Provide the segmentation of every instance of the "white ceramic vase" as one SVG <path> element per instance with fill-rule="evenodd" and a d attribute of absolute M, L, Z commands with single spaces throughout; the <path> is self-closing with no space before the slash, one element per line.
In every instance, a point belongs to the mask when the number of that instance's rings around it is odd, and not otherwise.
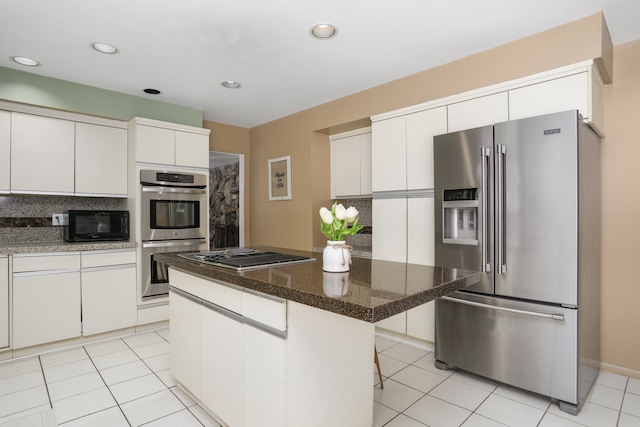
<path fill-rule="evenodd" d="M 328 240 L 326 246 L 323 251 L 323 271 L 328 272 L 345 272 L 349 271 L 351 260 L 351 247 L 347 245 L 345 241 L 336 241 Z"/>

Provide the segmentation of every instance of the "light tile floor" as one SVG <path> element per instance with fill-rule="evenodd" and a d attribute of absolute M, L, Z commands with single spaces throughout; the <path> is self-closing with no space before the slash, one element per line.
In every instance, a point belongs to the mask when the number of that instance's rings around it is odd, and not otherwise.
<path fill-rule="evenodd" d="M 67 427 L 76 426 L 209 426 L 220 427 L 218 423 L 178 388 L 169 370 L 169 329 L 161 329 L 27 358 L 0 363 L 0 426 L 27 427 L 59 425 Z M 524 426 L 553 427 L 640 427 L 640 380 L 602 371 L 581 413 L 577 417 L 562 412 L 548 399 L 461 372 L 437 370 L 434 366 L 433 353 L 378 336 L 376 341 L 385 387 L 380 390 L 377 373 L 373 375 L 377 386 L 374 391 L 374 426 L 401 427 L 441 427 L 456 426 L 473 427 Z"/>

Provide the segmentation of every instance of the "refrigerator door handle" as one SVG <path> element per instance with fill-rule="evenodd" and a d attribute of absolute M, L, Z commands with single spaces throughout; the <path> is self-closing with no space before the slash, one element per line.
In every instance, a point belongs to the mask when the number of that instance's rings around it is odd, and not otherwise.
<path fill-rule="evenodd" d="M 481 172 L 482 176 L 482 191 L 481 210 L 483 219 L 482 230 L 482 271 L 486 273 L 491 272 L 491 265 L 487 258 L 489 251 L 488 247 L 489 243 L 487 238 L 489 221 L 488 217 L 487 202 L 489 195 L 489 188 L 487 172 L 490 162 L 491 150 L 487 147 L 481 147 L 481 162 L 482 168 Z"/>
<path fill-rule="evenodd" d="M 496 144 L 496 161 L 497 165 L 496 170 L 497 192 L 496 196 L 497 202 L 496 216 L 497 218 L 497 237 L 496 241 L 497 245 L 497 274 L 505 274 L 507 271 L 507 267 L 505 257 L 505 223 L 504 219 L 505 203 L 505 172 L 506 146 L 502 144 Z"/>
<path fill-rule="evenodd" d="M 489 309 L 493 310 L 518 314 L 546 318 L 553 320 L 564 321 L 565 319 L 564 315 L 560 314 L 551 314 L 536 312 L 533 311 L 516 309 L 486 304 L 467 300 L 444 296 L 441 299 L 457 303 Z"/>

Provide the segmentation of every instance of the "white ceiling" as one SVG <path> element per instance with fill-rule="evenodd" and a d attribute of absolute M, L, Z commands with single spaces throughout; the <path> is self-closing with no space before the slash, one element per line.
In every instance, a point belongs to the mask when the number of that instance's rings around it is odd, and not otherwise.
<path fill-rule="evenodd" d="M 614 45 L 640 39 L 640 0 L 628 0 L 323 0 L 0 0 L 0 66 L 11 68 L 204 110 L 204 119 L 245 127 L 251 127 L 509 42 L 602 11 L 607 21 Z M 309 36 L 309 28 L 320 22 L 331 22 L 339 28 L 338 36 L 330 40 L 316 40 Z M 91 49 L 90 44 L 97 41 L 113 44 L 122 51 L 116 55 L 103 55 Z M 40 67 L 30 68 L 13 63 L 9 58 L 15 55 L 31 57 L 43 63 Z M 219 85 L 223 80 L 234 80 L 243 84 L 240 89 L 230 90 Z M 143 88 L 156 88 L 163 92 L 155 96 L 144 94 Z"/>

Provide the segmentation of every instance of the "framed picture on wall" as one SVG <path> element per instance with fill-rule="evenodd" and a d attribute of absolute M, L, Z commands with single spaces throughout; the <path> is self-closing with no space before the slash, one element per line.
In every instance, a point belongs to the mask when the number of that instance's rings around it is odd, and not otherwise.
<path fill-rule="evenodd" d="M 269 178 L 268 182 L 269 186 L 269 201 L 280 200 L 291 200 L 291 156 L 285 156 L 268 160 L 268 166 Z"/>

